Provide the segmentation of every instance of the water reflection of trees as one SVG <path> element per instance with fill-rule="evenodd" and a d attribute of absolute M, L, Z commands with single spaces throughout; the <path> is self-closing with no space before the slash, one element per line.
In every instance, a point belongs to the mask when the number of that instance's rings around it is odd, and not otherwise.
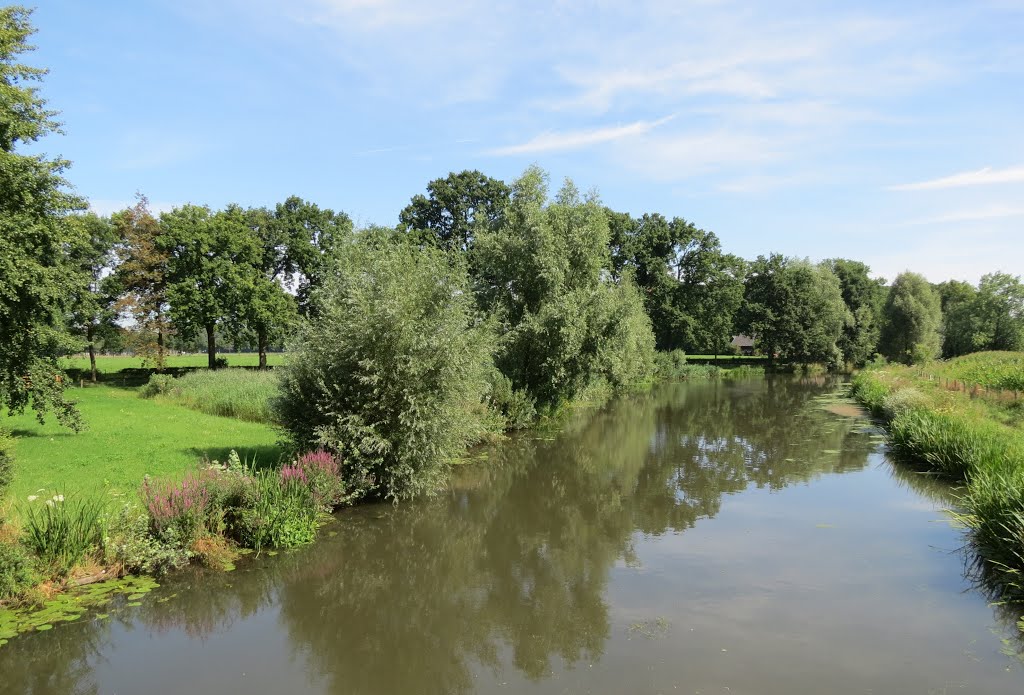
<path fill-rule="evenodd" d="M 656 533 L 685 529 L 718 512 L 723 496 L 753 485 L 777 489 L 827 472 L 862 469 L 871 448 L 868 436 L 857 432 L 859 424 L 807 407 L 808 390 L 821 391 L 824 385 L 782 381 L 670 385 L 652 396 L 622 401 L 600 413 L 570 424 L 555 441 L 522 439 L 498 448 L 487 464 L 464 471 L 444 499 L 405 507 L 353 510 L 341 524 L 339 536 L 322 546 L 308 577 L 304 571 L 281 589 L 282 616 L 297 650 L 307 655 L 314 670 L 327 676 L 334 692 L 463 692 L 471 690 L 474 665 L 497 669 L 504 655 L 528 678 L 539 679 L 550 673 L 556 658 L 568 665 L 600 656 L 610 631 L 604 596 L 610 567 L 619 559 L 630 560 L 635 532 Z"/>
<path fill-rule="evenodd" d="M 202 574 L 181 577 L 173 583 L 177 597 L 165 602 L 147 600 L 137 614 L 152 630 L 182 630 L 192 638 L 230 630 L 233 623 L 276 603 L 296 653 L 337 692 L 471 692 L 476 668 L 497 670 L 508 661 L 529 678 L 542 679 L 556 667 L 599 658 L 611 631 L 604 597 L 610 569 L 618 560 L 632 561 L 635 534 L 684 530 L 719 511 L 723 496 L 754 486 L 778 489 L 823 473 L 862 469 L 871 446 L 854 421 L 838 418 L 808 405 L 808 396 L 828 389 L 823 381 L 783 380 L 668 385 L 647 396 L 623 400 L 598 413 L 576 417 L 553 439 L 522 437 L 496 448 L 484 464 L 464 467 L 444 496 L 417 504 L 363 507 L 341 513 L 334 535 L 314 546 L 230 575 Z M 19 640 L 0 650 L 0 668 L 25 692 L 90 692 L 87 654 L 99 654 L 105 634 L 102 624 L 83 625 L 79 631 L 53 630 L 53 637 L 69 636 L 75 647 L 66 651 L 24 645 L 36 665 L 7 669 Z M 42 669 L 53 685 L 32 686 L 29 670 Z"/>

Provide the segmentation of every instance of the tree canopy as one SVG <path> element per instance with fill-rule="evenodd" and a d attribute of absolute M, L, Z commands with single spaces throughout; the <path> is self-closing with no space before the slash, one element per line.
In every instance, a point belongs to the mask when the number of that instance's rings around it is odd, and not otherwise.
<path fill-rule="evenodd" d="M 478 227 L 493 228 L 499 223 L 510 198 L 511 191 L 504 182 L 487 176 L 476 170 L 467 170 L 431 181 L 427 186 L 427 195 L 417 194 L 400 214 L 399 228 L 411 234 L 420 242 L 430 244 L 446 250 L 468 250 L 473 245 Z"/>
<path fill-rule="evenodd" d="M 84 202 L 69 191 L 63 175 L 69 165 L 68 161 L 18 153 L 20 146 L 57 131 L 58 125 L 36 85 L 47 71 L 21 63 L 21 55 L 33 49 L 26 41 L 33 32 L 29 11 L 20 7 L 0 8 L 0 404 L 17 413 L 31 406 L 40 418 L 51 409 L 63 423 L 76 428 L 81 424 L 76 409 L 63 398 L 62 373 L 55 358 L 78 346 L 68 331 L 66 317 L 71 310 L 69 292 L 83 281 L 65 249 L 82 246 L 83 228 L 73 223 L 69 214 L 84 207 Z"/>
<path fill-rule="evenodd" d="M 762 256 L 752 263 L 745 284 L 744 304 L 739 317 L 739 325 L 743 331 L 756 338 L 762 350 L 772 359 L 801 364 L 823 363 L 835 366 L 842 363 L 842 354 L 837 345 L 844 326 L 850 321 L 850 315 L 842 296 L 839 280 L 826 264 L 815 265 L 806 260 L 790 259 L 774 254 L 766 258 Z"/>

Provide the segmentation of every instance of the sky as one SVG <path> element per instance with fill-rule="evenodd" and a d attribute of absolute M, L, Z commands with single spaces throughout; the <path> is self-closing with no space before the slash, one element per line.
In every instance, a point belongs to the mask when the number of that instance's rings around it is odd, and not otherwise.
<path fill-rule="evenodd" d="M 680 216 L 718 235 L 725 250 L 749 258 L 774 252 L 814 260 L 841 257 L 865 261 L 876 275 L 890 279 L 909 268 L 936 282 L 954 278 L 973 282 L 995 270 L 1024 275 L 1024 0 L 853 2 L 735 2 L 728 0 L 565 0 L 552 2 L 455 0 L 158 0 L 125 2 L 42 0 L 33 16 L 36 50 L 27 61 L 50 70 L 41 91 L 64 123 L 64 134 L 41 140 L 36 149 L 71 160 L 68 180 L 102 215 L 127 207 L 141 191 L 159 211 L 183 204 L 271 206 L 292 194 L 350 215 L 359 224 L 395 225 L 400 210 L 433 179 L 468 168 L 511 182 L 531 163 L 548 170 L 554 190 L 566 176 L 617 211 Z"/>

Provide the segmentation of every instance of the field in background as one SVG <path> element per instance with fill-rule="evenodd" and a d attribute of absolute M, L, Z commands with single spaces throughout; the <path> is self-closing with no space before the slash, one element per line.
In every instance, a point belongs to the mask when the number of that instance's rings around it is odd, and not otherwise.
<path fill-rule="evenodd" d="M 154 366 L 150 364 L 144 364 L 143 358 L 132 356 L 105 356 L 97 356 L 97 368 L 99 372 L 108 374 L 120 371 L 124 369 L 135 369 Z M 167 367 L 206 367 L 208 363 L 206 354 L 171 355 L 167 359 Z M 229 366 L 243 366 L 258 367 L 259 357 L 257 353 L 219 353 L 218 357 L 226 358 Z M 62 358 L 61 364 L 66 369 L 74 369 L 86 371 L 90 368 L 88 355 L 78 355 L 66 358 Z M 269 366 L 275 366 L 284 364 L 286 357 L 286 353 L 268 353 L 267 357 Z"/>

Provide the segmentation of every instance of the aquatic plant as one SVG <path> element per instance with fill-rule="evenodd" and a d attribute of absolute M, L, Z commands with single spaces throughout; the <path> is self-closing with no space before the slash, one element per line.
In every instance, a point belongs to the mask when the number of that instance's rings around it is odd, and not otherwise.
<path fill-rule="evenodd" d="M 322 509 L 307 485 L 295 479 L 284 480 L 279 472 L 265 470 L 256 472 L 250 477 L 240 506 L 229 511 L 233 519 L 232 528 L 234 537 L 241 545 L 259 551 L 265 548 L 293 547 L 313 542 L 321 521 Z"/>
<path fill-rule="evenodd" d="M 57 494 L 48 499 L 30 503 L 23 514 L 25 523 L 24 542 L 43 562 L 49 565 L 59 574 L 65 573 L 84 558 L 88 552 L 101 546 L 104 538 L 104 501 L 99 498 L 87 498 Z"/>

